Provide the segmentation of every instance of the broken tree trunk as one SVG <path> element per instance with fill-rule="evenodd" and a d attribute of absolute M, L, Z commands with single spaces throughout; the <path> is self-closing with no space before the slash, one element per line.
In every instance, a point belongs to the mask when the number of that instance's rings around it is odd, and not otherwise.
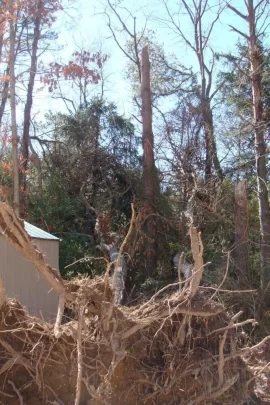
<path fill-rule="evenodd" d="M 266 154 L 266 144 L 265 140 L 266 128 L 266 123 L 264 119 L 264 112 L 262 92 L 262 70 L 263 62 L 258 29 L 258 22 L 260 19 L 260 7 L 266 8 L 268 1 L 266 0 L 259 1 L 255 6 L 253 0 L 246 0 L 245 2 L 247 13 L 243 14 L 233 6 L 227 3 L 228 8 L 243 19 L 248 24 L 248 35 L 242 32 L 238 29 L 232 26 L 231 27 L 234 31 L 241 35 L 247 41 L 249 52 L 248 59 L 250 70 L 250 84 L 252 92 L 253 118 L 252 127 L 253 125 L 255 136 L 254 149 L 255 153 L 256 169 L 257 190 L 259 210 L 260 230 L 260 248 L 261 270 L 261 287 L 264 292 L 261 297 L 261 303 L 259 307 L 258 314 L 262 315 L 263 311 L 263 306 L 269 307 L 270 303 L 269 291 L 270 279 L 270 213 L 269 196 L 267 184 L 268 180 Z"/>
<path fill-rule="evenodd" d="M 115 295 L 114 302 L 117 306 L 118 305 L 122 304 L 125 287 L 125 283 L 128 269 L 127 264 L 125 259 L 117 247 L 117 245 L 104 245 L 107 249 L 110 259 L 111 262 L 114 263 L 114 273 L 112 283 L 112 288 L 114 292 Z"/>
<path fill-rule="evenodd" d="M 106 229 L 100 226 L 100 220 L 98 217 L 96 224 L 96 231 L 99 235 L 101 243 L 100 247 L 105 250 L 106 250 L 109 256 L 111 264 L 115 265 L 114 266 L 114 271 L 113 276 L 111 280 L 111 286 L 114 293 L 114 304 L 118 305 L 122 304 L 124 295 L 125 286 L 128 270 L 127 262 L 124 256 L 124 249 L 129 238 L 133 230 L 135 223 L 135 215 L 136 217 L 134 206 L 135 205 L 131 204 L 132 216 L 128 232 L 123 242 L 119 249 L 118 246 L 120 238 L 116 233 L 112 232 L 106 233 Z M 112 242 L 106 243 L 106 238 Z"/>
<path fill-rule="evenodd" d="M 148 46 L 143 46 L 141 58 L 141 87 L 142 109 L 143 142 L 143 172 L 144 194 L 145 202 L 144 209 L 146 218 L 144 232 L 145 230 L 145 268 L 147 277 L 151 277 L 156 267 L 157 261 L 156 230 L 155 210 L 158 185 L 158 181 L 156 173 L 154 154 L 154 139 L 152 127 L 152 107 L 151 98 L 150 75 L 150 63 L 149 59 Z"/>
<path fill-rule="evenodd" d="M 203 246 L 201 238 L 201 233 L 197 231 L 197 227 L 190 227 L 191 248 L 194 261 L 194 267 L 191 281 L 190 286 L 190 295 L 191 297 L 195 295 L 199 287 L 202 278 L 204 266 L 203 257 Z"/>
<path fill-rule="evenodd" d="M 257 182 L 259 206 L 260 227 L 261 237 L 260 245 L 261 267 L 261 284 L 263 289 L 265 288 L 270 280 L 270 213 L 267 184 L 266 151 L 265 137 L 265 125 L 263 117 L 263 108 L 261 90 L 261 85 L 262 79 L 261 74 L 262 60 L 256 28 L 256 15 L 255 8 L 253 4 L 253 0 L 248 0 L 248 15 L 247 19 L 249 27 L 249 38 L 248 42 L 249 46 L 250 66 L 252 81 L 253 109 L 255 134 L 255 150 L 256 166 Z"/>
<path fill-rule="evenodd" d="M 238 279 L 240 288 L 244 288 L 246 284 L 248 268 L 248 252 L 249 248 L 248 243 L 248 210 L 246 189 L 246 185 L 245 181 L 238 181 L 235 187 L 235 252 L 235 264 L 237 271 Z"/>

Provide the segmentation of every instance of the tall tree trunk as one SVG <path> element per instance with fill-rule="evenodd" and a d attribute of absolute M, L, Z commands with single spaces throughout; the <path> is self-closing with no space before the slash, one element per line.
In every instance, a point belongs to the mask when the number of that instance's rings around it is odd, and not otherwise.
<path fill-rule="evenodd" d="M 0 126 L 1 126 L 3 118 L 4 113 L 5 111 L 6 103 L 8 99 L 9 87 L 9 80 L 6 80 L 3 85 L 2 93 L 1 95 L 0 112 Z M 6 75 L 9 75 L 9 67 L 7 67 L 6 71 Z"/>
<path fill-rule="evenodd" d="M 151 277 L 156 267 L 157 261 L 156 230 L 156 220 L 154 215 L 155 211 L 155 204 L 157 188 L 157 177 L 154 156 L 154 140 L 152 126 L 152 108 L 151 99 L 150 76 L 150 64 L 149 59 L 148 46 L 146 46 L 142 49 L 141 62 L 141 88 L 142 106 L 143 146 L 143 171 L 144 193 L 145 203 L 144 207 L 146 219 L 145 224 L 145 235 L 146 239 L 145 246 L 145 262 L 146 276 Z"/>
<path fill-rule="evenodd" d="M 265 131 L 266 130 L 263 118 L 263 110 L 261 94 L 261 70 L 262 62 L 258 44 L 258 40 L 256 30 L 256 21 L 253 0 L 248 0 L 248 4 L 249 46 L 250 65 L 251 69 L 252 79 L 253 113 L 254 117 L 255 139 L 255 150 L 256 166 L 257 184 L 259 204 L 260 231 L 261 235 L 260 245 L 261 267 L 261 282 L 262 288 L 265 288 L 270 280 L 270 213 L 268 196 L 267 181 L 266 156 Z"/>
<path fill-rule="evenodd" d="M 34 21 L 34 30 L 32 47 L 31 64 L 30 71 L 27 94 L 27 100 L 25 105 L 24 114 L 24 123 L 22 141 L 22 160 L 21 183 L 22 193 L 21 200 L 20 213 L 22 218 L 26 217 L 25 216 L 25 204 L 27 184 L 26 181 L 26 175 L 28 167 L 29 157 L 29 142 L 30 130 L 31 112 L 33 100 L 33 96 L 34 82 L 36 74 L 37 66 L 37 62 L 38 42 L 40 38 L 40 31 L 42 8 L 42 1 L 39 1 L 37 7 L 37 16 Z"/>
<path fill-rule="evenodd" d="M 92 185 L 91 200 L 90 202 L 93 207 L 97 207 L 97 198 L 98 192 L 100 185 L 100 181 L 101 173 L 100 166 L 98 160 L 98 156 L 100 143 L 101 129 L 101 119 L 103 107 L 103 100 L 99 100 L 96 106 L 96 114 L 94 120 L 95 125 L 94 126 L 95 136 L 93 146 L 94 147 L 93 152 L 92 178 Z M 92 211 L 92 223 L 93 229 L 95 228 L 96 214 L 93 215 Z M 95 232 L 92 233 L 95 235 Z"/>
<path fill-rule="evenodd" d="M 212 166 L 215 170 L 216 174 L 221 181 L 223 180 L 223 173 L 217 154 L 216 140 L 215 140 L 213 119 L 213 115 L 210 103 L 210 100 L 206 98 L 202 100 L 202 110 L 203 124 L 205 136 L 206 157 L 205 168 L 205 176 L 206 180 L 211 179 L 212 175 Z"/>
<path fill-rule="evenodd" d="M 239 181 L 235 187 L 235 256 L 235 262 L 238 279 L 240 288 L 244 288 L 247 287 L 246 283 L 247 279 L 248 265 L 249 261 L 248 236 L 248 210 L 247 201 L 246 186 L 245 181 Z"/>
<path fill-rule="evenodd" d="M 2 92 L 1 96 L 0 113 L 0 127 L 1 125 L 5 108 L 8 97 L 9 84 L 9 80 L 5 80 L 3 84 Z M 0 60 L 2 63 L 2 58 L 4 39 L 4 31 L 2 28 L 0 35 Z M 3 11 L 3 2 L 1 8 L 0 6 L 0 11 L 5 17 L 0 20 L 0 28 L 5 23 L 5 19 L 6 17 L 4 12 Z M 8 65 L 5 73 L 8 77 L 9 73 L 9 68 Z"/>
<path fill-rule="evenodd" d="M 200 0 L 196 9 L 197 15 L 196 21 L 194 26 L 195 30 L 195 41 L 198 61 L 200 66 L 201 82 L 201 90 L 200 97 L 201 107 L 205 137 L 206 158 L 205 165 L 205 181 L 211 180 L 212 176 L 212 168 L 214 168 L 217 176 L 222 182 L 223 178 L 223 174 L 217 154 L 216 142 L 215 140 L 213 118 L 213 114 L 211 106 L 211 99 L 210 95 L 213 77 L 213 73 L 212 68 L 207 68 L 205 62 L 205 47 L 204 40 L 205 36 L 202 25 L 203 12 L 202 10 L 204 6 L 202 0 Z M 208 78 L 206 81 L 206 75 Z"/>
<path fill-rule="evenodd" d="M 17 146 L 18 142 L 17 135 L 16 109 L 16 100 L 15 77 L 15 47 L 16 35 L 15 31 L 14 22 L 12 18 L 9 19 L 10 49 L 9 61 L 10 83 L 10 95 L 11 117 L 12 146 L 13 173 L 14 181 L 14 198 L 13 196 L 14 209 L 17 215 L 19 215 L 19 206 L 20 202 L 19 199 L 19 172 L 18 155 Z M 13 14 L 12 0 L 9 3 L 9 10 L 11 17 Z"/>
<path fill-rule="evenodd" d="M 42 169 L 41 160 L 37 153 L 33 147 L 32 142 L 31 144 L 31 139 L 29 139 L 29 147 L 31 151 L 32 155 L 32 160 L 37 170 L 37 175 L 38 191 L 38 195 L 41 200 L 43 196 L 43 191 L 42 184 L 43 186 L 42 177 Z"/>

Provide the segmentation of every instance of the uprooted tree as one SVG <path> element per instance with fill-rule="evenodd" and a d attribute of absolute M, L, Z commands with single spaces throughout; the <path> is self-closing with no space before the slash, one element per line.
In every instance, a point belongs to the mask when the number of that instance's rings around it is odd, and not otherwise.
<path fill-rule="evenodd" d="M 1 202 L 0 207 L 0 231 L 4 238 L 28 260 L 32 262 L 39 272 L 59 295 L 59 309 L 55 326 L 29 316 L 17 301 L 4 297 L 4 286 L 1 284 L 0 394 L 7 403 L 34 404 L 38 403 L 81 404 L 88 400 L 90 404 L 149 404 L 180 403 L 187 404 L 227 404 L 242 403 L 255 386 L 261 387 L 265 382 L 269 353 L 269 336 L 253 347 L 246 347 L 243 343 L 243 325 L 256 325 L 255 319 L 238 320 L 243 313 L 229 314 L 223 305 L 215 300 L 216 294 L 222 294 L 222 284 L 217 288 L 199 286 L 205 264 L 203 262 L 203 246 L 200 233 L 194 227 L 190 229 L 191 246 L 194 262 L 192 275 L 189 279 L 166 286 L 149 299 L 134 307 L 123 307 L 115 303 L 115 286 L 109 279 L 107 270 L 105 277 L 75 279 L 66 283 L 58 273 L 47 264 L 43 255 L 32 242 L 24 229 L 23 221 L 19 220 L 11 208 Z M 60 324 L 64 305 L 72 306 L 76 314 L 75 319 L 65 324 Z M 119 263 L 128 234 L 115 260 Z M 260 360 L 260 367 L 254 367 L 254 357 Z"/>

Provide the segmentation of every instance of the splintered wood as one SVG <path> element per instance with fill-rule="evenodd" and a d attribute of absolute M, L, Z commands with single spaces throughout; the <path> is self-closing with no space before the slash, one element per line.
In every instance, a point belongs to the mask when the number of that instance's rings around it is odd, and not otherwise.
<path fill-rule="evenodd" d="M 191 248 L 194 261 L 194 265 L 192 278 L 190 286 L 190 295 L 193 296 L 195 295 L 199 287 L 202 278 L 204 266 L 203 257 L 203 246 L 201 238 L 201 233 L 197 231 L 197 227 L 190 227 Z"/>

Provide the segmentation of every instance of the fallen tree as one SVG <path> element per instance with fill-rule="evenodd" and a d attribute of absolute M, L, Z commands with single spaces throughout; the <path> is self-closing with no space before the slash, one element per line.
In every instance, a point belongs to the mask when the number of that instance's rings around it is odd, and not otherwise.
<path fill-rule="evenodd" d="M 1 307 L 0 342 L 0 393 L 8 404 L 18 403 L 18 393 L 25 405 L 41 403 L 73 404 L 76 400 L 76 393 L 80 392 L 80 398 L 75 404 L 121 404 L 167 404 L 172 403 L 195 404 L 227 404 L 242 403 L 254 386 L 255 380 L 262 377 L 266 364 L 260 363 L 253 372 L 256 361 L 256 353 L 260 353 L 265 345 L 269 350 L 268 339 L 254 347 L 240 347 L 238 343 L 239 330 L 247 323 L 254 323 L 254 319 L 240 322 L 237 316 L 230 317 L 225 308 L 220 304 L 211 302 L 209 294 L 199 292 L 191 301 L 183 298 L 182 293 L 176 292 L 171 295 L 164 295 L 134 308 L 111 307 L 110 295 L 105 298 L 105 284 L 103 278 L 77 280 L 78 292 L 87 304 L 77 306 L 78 319 L 61 326 L 62 332 L 59 340 L 54 337 L 53 326 L 29 316 L 15 300 L 6 299 Z M 15 383 L 13 387 L 8 381 Z"/>
<path fill-rule="evenodd" d="M 119 405 L 152 404 L 242 404 L 256 387 L 259 396 L 262 389 L 264 401 L 270 398 L 265 381 L 269 372 L 269 365 L 262 353 L 269 348 L 270 337 L 252 347 L 247 347 L 241 338 L 244 326 L 257 324 L 254 319 L 241 320 L 242 312 L 230 314 L 222 304 L 217 302 L 211 289 L 200 288 L 199 284 L 204 266 L 202 258 L 203 246 L 196 228 L 190 230 L 194 263 L 193 273 L 190 280 L 180 281 L 159 291 L 148 301 L 134 307 L 116 306 L 114 291 L 107 276 L 91 279 L 76 279 L 71 282 L 64 282 L 57 273 L 46 264 L 43 256 L 32 243 L 23 228 L 23 224 L 15 217 L 11 209 L 1 204 L 0 209 L 0 227 L 2 234 L 30 260 L 58 292 L 61 299 L 65 298 L 65 304 L 72 305 L 77 318 L 63 325 L 58 324 L 59 335 L 55 335 L 55 326 L 28 315 L 19 303 L 4 296 L 4 286 L 0 288 L 1 317 L 0 324 L 0 399 L 5 404 L 33 405 L 38 403 L 59 404 L 115 404 Z M 184 283 L 184 289 L 178 289 L 180 283 Z M 259 354 L 260 362 L 256 363 Z"/>

